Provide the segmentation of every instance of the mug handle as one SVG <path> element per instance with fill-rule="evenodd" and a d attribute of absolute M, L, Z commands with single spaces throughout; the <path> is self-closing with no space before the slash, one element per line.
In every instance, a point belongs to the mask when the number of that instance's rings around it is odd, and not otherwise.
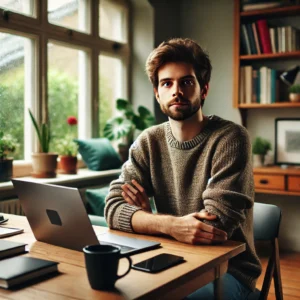
<path fill-rule="evenodd" d="M 117 279 L 119 279 L 123 277 L 128 274 L 131 269 L 132 261 L 130 257 L 128 256 L 123 256 L 123 258 L 127 258 L 129 262 L 129 268 L 128 269 L 124 274 L 120 275 L 117 274 Z"/>

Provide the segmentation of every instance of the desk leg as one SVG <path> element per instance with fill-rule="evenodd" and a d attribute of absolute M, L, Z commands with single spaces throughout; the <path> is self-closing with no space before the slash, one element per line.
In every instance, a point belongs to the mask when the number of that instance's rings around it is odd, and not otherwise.
<path fill-rule="evenodd" d="M 222 293 L 223 287 L 222 281 L 220 277 L 226 273 L 228 268 L 228 261 L 227 261 L 218 266 L 218 268 L 216 268 L 216 278 L 214 281 L 214 299 L 216 300 L 220 300 L 222 299 L 223 291 Z"/>

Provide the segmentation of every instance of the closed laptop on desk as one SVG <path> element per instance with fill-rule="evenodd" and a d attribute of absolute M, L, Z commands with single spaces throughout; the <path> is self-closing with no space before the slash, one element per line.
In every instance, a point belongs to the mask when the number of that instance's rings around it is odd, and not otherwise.
<path fill-rule="evenodd" d="M 91 224 L 78 189 L 74 188 L 38 183 L 13 179 L 12 181 L 15 188 L 21 204 L 36 239 L 40 241 L 75 250 L 82 251 L 84 246 L 94 244 L 111 244 L 121 246 L 121 253 L 128 253 L 132 254 L 159 247 L 160 243 L 133 238 L 129 238 L 110 233 L 101 234 L 98 239 Z"/>

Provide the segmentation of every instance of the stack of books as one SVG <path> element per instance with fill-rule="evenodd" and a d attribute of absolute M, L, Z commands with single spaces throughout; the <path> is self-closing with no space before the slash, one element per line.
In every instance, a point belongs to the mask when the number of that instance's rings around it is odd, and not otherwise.
<path fill-rule="evenodd" d="M 20 243 L 4 240 L 0 240 L 0 287 L 7 289 L 30 281 L 38 278 L 41 279 L 46 275 L 54 273 L 58 271 L 57 267 L 58 263 L 52 261 L 30 257 L 20 256 L 11 257 L 18 254 L 22 254 L 26 252 L 25 248 L 27 244 Z"/>
<path fill-rule="evenodd" d="M 255 69 L 251 66 L 242 66 L 240 69 L 240 87 L 239 104 L 249 104 L 253 103 L 268 104 L 278 102 L 279 88 L 279 81 L 278 74 L 279 72 L 274 69 L 267 68 L 265 65 L 258 69 Z"/>
<path fill-rule="evenodd" d="M 242 10 L 245 11 L 261 10 L 266 9 L 278 7 L 279 7 L 285 4 L 284 3 L 282 0 L 273 1 L 275 0 L 243 0 L 242 3 Z"/>

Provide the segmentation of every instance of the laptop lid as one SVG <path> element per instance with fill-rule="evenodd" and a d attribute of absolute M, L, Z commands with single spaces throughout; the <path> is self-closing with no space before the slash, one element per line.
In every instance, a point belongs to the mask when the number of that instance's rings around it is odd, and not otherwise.
<path fill-rule="evenodd" d="M 82 198 L 78 189 L 69 187 L 12 179 L 12 181 L 20 201 L 23 210 L 27 218 L 36 240 L 75 250 L 81 251 L 86 245 L 97 244 L 101 243 L 118 245 L 127 247 L 128 248 L 120 253 L 129 253 L 133 254 L 159 247 L 160 243 L 151 241 L 133 238 L 129 238 L 110 233 L 100 234 L 98 239 L 92 226 L 86 211 Z"/>

